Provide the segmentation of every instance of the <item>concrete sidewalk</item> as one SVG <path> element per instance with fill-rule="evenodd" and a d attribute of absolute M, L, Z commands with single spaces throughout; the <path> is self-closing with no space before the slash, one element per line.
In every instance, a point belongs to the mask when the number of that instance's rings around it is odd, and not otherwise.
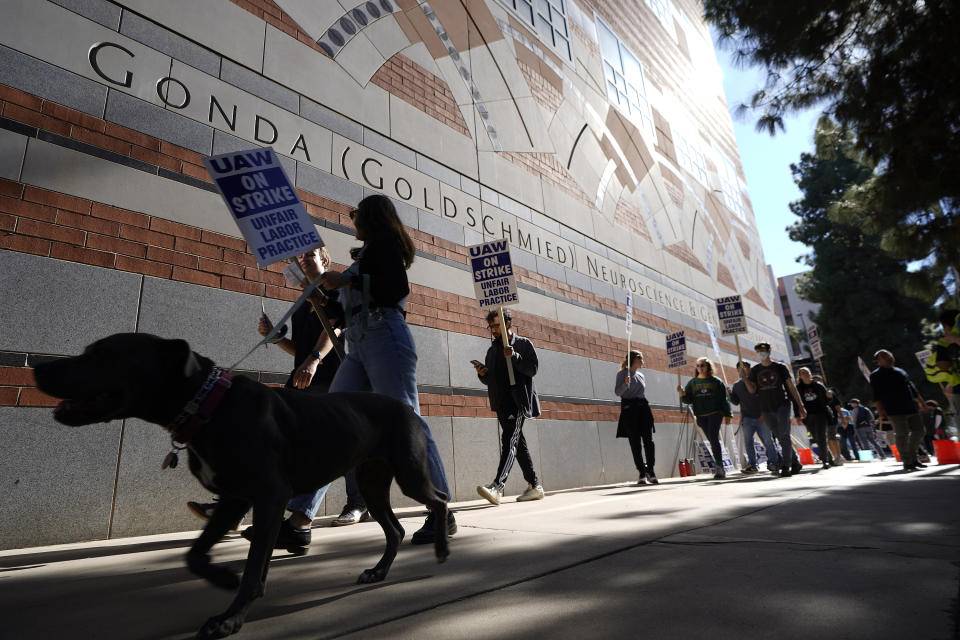
<path fill-rule="evenodd" d="M 795 477 L 739 476 L 718 483 L 708 477 L 666 480 L 657 486 L 605 486 L 549 494 L 542 502 L 490 505 L 482 501 L 455 504 L 460 531 L 452 540 L 450 561 L 437 565 L 431 548 L 404 545 L 385 583 L 355 585 L 358 573 L 377 562 L 383 539 L 376 523 L 316 529 L 309 555 L 300 558 L 278 551 L 271 566 L 266 597 L 256 602 L 238 638 L 587 638 L 848 638 L 904 638 L 928 640 L 957 638 L 960 565 L 960 466 L 932 466 L 918 473 L 901 473 L 897 462 L 873 462 L 820 471 L 811 466 Z M 232 596 L 195 578 L 184 568 L 183 553 L 195 534 L 180 534 L 0 552 L 0 638 L 190 638 L 206 618 L 225 609 Z M 241 570 L 248 544 L 235 534 L 215 548 L 216 559 Z M 405 510 L 400 516 L 409 536 L 422 523 L 422 510 Z"/>

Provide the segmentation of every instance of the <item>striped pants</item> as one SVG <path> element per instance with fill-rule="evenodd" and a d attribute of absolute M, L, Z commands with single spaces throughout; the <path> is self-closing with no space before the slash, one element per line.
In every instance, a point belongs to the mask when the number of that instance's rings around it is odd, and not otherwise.
<path fill-rule="evenodd" d="M 536 486 L 539 482 L 527 444 L 522 432 L 525 417 L 521 414 L 515 415 L 498 414 L 498 419 L 501 429 L 501 454 L 497 472 L 494 483 L 498 488 L 502 489 L 512 468 L 515 460 L 518 462 L 525 480 L 530 484 Z"/>

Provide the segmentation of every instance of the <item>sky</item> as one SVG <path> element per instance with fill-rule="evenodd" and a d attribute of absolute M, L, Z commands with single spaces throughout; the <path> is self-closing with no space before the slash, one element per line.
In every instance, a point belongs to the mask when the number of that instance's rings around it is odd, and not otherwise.
<path fill-rule="evenodd" d="M 802 152 L 813 151 L 813 132 L 820 112 L 808 111 L 785 119 L 785 130 L 772 137 L 767 132 L 757 132 L 755 126 L 756 116 L 749 113 L 739 118 L 735 112 L 738 105 L 748 101 L 753 92 L 763 84 L 764 72 L 758 66 L 740 70 L 733 64 L 731 54 L 722 47 L 716 46 L 716 54 L 724 75 L 724 88 L 733 123 L 746 178 L 747 188 L 754 210 L 766 262 L 772 266 L 776 278 L 808 270 L 807 266 L 797 261 L 797 257 L 807 253 L 807 247 L 788 239 L 785 228 L 797 219 L 788 208 L 789 203 L 802 197 L 790 173 L 790 164 L 798 161 Z"/>

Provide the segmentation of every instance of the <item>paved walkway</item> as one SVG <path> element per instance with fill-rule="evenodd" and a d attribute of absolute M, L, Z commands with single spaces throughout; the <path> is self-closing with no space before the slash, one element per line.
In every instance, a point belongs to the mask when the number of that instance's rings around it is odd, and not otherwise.
<path fill-rule="evenodd" d="M 811 466 L 795 477 L 741 476 L 720 483 L 709 478 L 664 480 L 659 486 L 604 486 L 548 494 L 543 502 L 490 505 L 480 500 L 456 505 L 460 531 L 452 541 L 450 561 L 436 565 L 431 548 L 404 545 L 386 582 L 375 585 L 355 585 L 356 576 L 378 559 L 383 539 L 375 522 L 340 528 L 317 527 L 309 554 L 298 558 L 279 551 L 271 568 L 266 597 L 256 603 L 238 638 L 262 639 L 339 638 L 501 638 L 654 639 L 837 638 L 945 640 L 957 638 L 960 565 L 960 466 L 935 466 L 905 475 L 894 462 L 873 462 L 820 471 Z M 0 552 L 0 638 L 189 639 L 207 617 L 224 609 L 232 596 L 195 578 L 183 567 L 183 554 L 194 534 L 177 534 Z M 216 559 L 241 569 L 248 543 L 233 535 L 216 548 Z M 420 510 L 404 510 L 400 516 L 409 536 L 423 522 Z"/>

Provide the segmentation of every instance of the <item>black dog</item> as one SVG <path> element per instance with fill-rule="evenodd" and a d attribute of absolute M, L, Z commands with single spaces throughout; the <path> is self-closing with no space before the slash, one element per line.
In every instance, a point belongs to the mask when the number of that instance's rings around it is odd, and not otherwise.
<path fill-rule="evenodd" d="M 378 564 L 359 575 L 361 584 L 384 580 L 405 534 L 389 503 L 390 484 L 395 477 L 403 493 L 427 506 L 436 516 L 435 555 L 441 563 L 448 557 L 446 496 L 432 485 L 426 462 L 426 441 L 419 419 L 411 408 L 398 400 L 372 393 L 336 393 L 318 396 L 270 388 L 244 377 L 227 377 L 208 359 L 193 353 L 184 340 L 167 340 L 144 334 L 116 334 L 88 346 L 82 355 L 39 364 L 34 371 L 38 387 L 47 394 L 66 399 L 54 410 L 56 420 L 71 427 L 132 417 L 165 426 L 176 440 L 187 445 L 190 470 L 208 490 L 221 496 L 215 512 L 186 556 L 189 570 L 220 587 L 239 590 L 227 611 L 208 620 L 198 633 L 199 638 L 222 638 L 239 630 L 254 599 L 263 595 L 269 559 L 276 541 L 287 501 L 293 496 L 312 492 L 355 468 L 357 481 L 369 511 L 385 532 L 386 548 Z M 211 565 L 208 551 L 253 507 L 253 537 L 242 579 L 227 568 Z"/>

